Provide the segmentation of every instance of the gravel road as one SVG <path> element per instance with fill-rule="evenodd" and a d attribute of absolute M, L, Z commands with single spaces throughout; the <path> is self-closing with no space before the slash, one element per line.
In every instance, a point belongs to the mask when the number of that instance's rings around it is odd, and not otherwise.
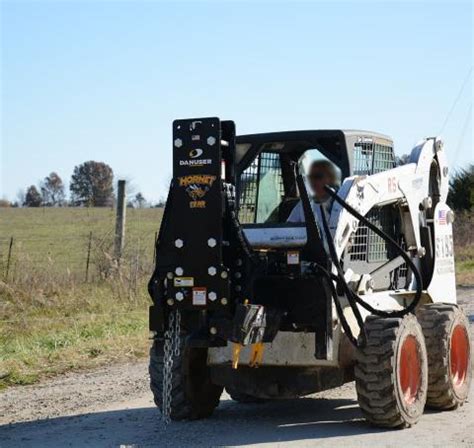
<path fill-rule="evenodd" d="M 339 447 L 344 444 L 350 447 L 368 446 L 381 447 L 413 446 L 434 447 L 474 447 L 474 390 L 471 390 L 471 400 L 462 408 L 453 412 L 427 412 L 416 426 L 407 430 L 383 430 L 370 427 L 363 420 L 357 404 L 354 383 L 305 398 L 246 405 L 233 402 L 225 393 L 220 405 L 211 419 L 184 423 L 172 423 L 166 427 L 159 419 L 159 413 L 153 404 L 148 387 L 147 362 L 140 361 L 134 364 L 115 365 L 88 372 L 70 373 L 37 385 L 11 388 L 0 394 L 0 447 L 146 447 L 270 446 L 275 447 Z M 472 323 L 474 318 L 474 288 L 459 288 L 458 296 Z"/>

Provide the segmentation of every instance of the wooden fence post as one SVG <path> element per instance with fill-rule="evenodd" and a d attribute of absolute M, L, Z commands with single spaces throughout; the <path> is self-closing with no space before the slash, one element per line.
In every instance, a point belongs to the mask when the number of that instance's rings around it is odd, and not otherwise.
<path fill-rule="evenodd" d="M 120 259 L 122 255 L 124 243 L 125 231 L 125 226 L 126 206 L 125 202 L 126 198 L 125 192 L 126 180 L 118 180 L 118 192 L 117 199 L 116 216 L 115 237 L 115 241 L 114 252 L 115 258 L 120 264 Z"/>
<path fill-rule="evenodd" d="M 7 261 L 5 276 L 5 282 L 7 282 L 9 273 L 11 260 L 13 243 L 14 240 L 13 235 L 10 239 L 8 254 Z"/>
<path fill-rule="evenodd" d="M 92 231 L 90 231 L 88 243 L 87 257 L 86 266 L 85 281 L 87 284 L 89 275 L 90 255 L 91 251 L 92 235 Z"/>

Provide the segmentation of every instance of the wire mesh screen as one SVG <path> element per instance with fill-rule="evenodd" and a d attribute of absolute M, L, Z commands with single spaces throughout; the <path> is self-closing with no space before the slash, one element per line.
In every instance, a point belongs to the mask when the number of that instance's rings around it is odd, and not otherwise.
<path fill-rule="evenodd" d="M 391 169 L 395 167 L 395 160 L 394 155 L 393 148 L 386 145 L 376 144 L 374 145 L 373 162 L 373 174 L 377 173 Z"/>
<path fill-rule="evenodd" d="M 368 228 L 363 225 L 359 225 L 356 232 L 354 236 L 352 245 L 349 251 L 350 255 L 350 261 L 367 261 L 367 250 Z M 366 217 L 370 220 L 369 216 Z"/>
<path fill-rule="evenodd" d="M 257 156 L 241 175 L 240 180 L 240 191 L 241 189 L 239 205 L 239 219 L 242 224 L 254 222 L 255 218 L 257 195 L 257 191 L 258 169 L 260 156 Z"/>
<path fill-rule="evenodd" d="M 351 261 L 357 261 L 378 262 L 387 260 L 390 256 L 388 243 L 378 235 L 368 229 L 368 227 L 360 224 L 355 234 L 353 242 L 349 252 Z M 393 235 L 394 231 L 391 210 L 386 207 L 372 209 L 365 217 L 372 223 L 389 235 Z"/>
<path fill-rule="evenodd" d="M 279 153 L 262 152 L 241 175 L 240 184 L 239 219 L 241 223 L 261 223 L 267 221 L 278 208 L 284 195 L 284 190 Z"/>
<path fill-rule="evenodd" d="M 372 170 L 373 154 L 373 147 L 372 143 L 356 143 L 354 146 L 354 167 L 353 171 L 355 175 L 367 175 L 371 174 Z"/>
<path fill-rule="evenodd" d="M 389 250 L 390 248 L 386 241 L 378 235 L 371 231 L 368 231 L 368 248 L 367 253 L 368 261 L 371 262 L 386 261 L 390 256 Z M 394 232 L 392 215 L 390 209 L 386 207 L 374 209 L 370 221 L 387 234 L 392 236 Z"/>
<path fill-rule="evenodd" d="M 355 175 L 368 175 L 377 173 L 391 169 L 395 167 L 395 159 L 393 149 L 391 146 L 370 142 L 364 142 L 354 144 L 354 156 L 353 160 L 354 164 L 353 171 Z"/>

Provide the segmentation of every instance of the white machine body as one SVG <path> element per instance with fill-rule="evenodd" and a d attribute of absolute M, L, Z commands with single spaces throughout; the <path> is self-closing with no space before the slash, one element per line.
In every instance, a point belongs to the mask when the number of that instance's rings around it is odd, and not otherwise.
<path fill-rule="evenodd" d="M 452 223 L 455 215 L 446 203 L 449 185 L 448 169 L 442 141 L 436 138 L 430 138 L 419 142 L 411 152 L 409 163 L 390 170 L 367 176 L 354 176 L 345 178 L 337 194 L 365 217 L 373 207 L 396 203 L 403 203 L 402 225 L 407 251 L 416 265 L 425 254 L 419 227 L 426 225 L 426 209 L 432 208 L 430 214 L 434 231 L 434 265 L 430 283 L 423 288 L 421 303 L 439 302 L 456 303 L 455 276 Z M 334 309 L 334 342 L 327 360 L 317 360 L 313 354 L 314 334 L 280 332 L 271 344 L 266 344 L 262 365 L 290 366 L 341 366 L 352 362 L 353 353 L 344 335 L 337 314 Z M 255 249 L 288 248 L 302 247 L 306 242 L 306 230 L 304 226 L 287 226 L 289 227 L 244 229 L 248 241 Z M 335 201 L 328 220 L 337 253 L 339 258 L 350 245 L 359 224 L 357 219 Z M 382 310 L 394 310 L 403 308 L 414 295 L 416 287 L 413 279 L 406 289 L 373 292 L 369 287 L 363 291 L 365 301 L 375 308 Z M 209 348 L 208 365 L 228 364 L 232 359 L 232 348 L 228 347 Z M 436 205 L 432 196 L 431 173 L 433 161 L 437 164 L 439 174 L 437 178 Z M 358 327 L 347 303 L 344 312 L 354 334 L 358 332 Z M 249 361 L 248 348 L 243 348 L 240 364 L 246 365 Z M 361 278 L 349 269 L 345 272 L 346 281 Z M 363 317 L 369 313 L 359 307 Z M 366 283 L 370 285 L 370 278 L 366 278 Z"/>

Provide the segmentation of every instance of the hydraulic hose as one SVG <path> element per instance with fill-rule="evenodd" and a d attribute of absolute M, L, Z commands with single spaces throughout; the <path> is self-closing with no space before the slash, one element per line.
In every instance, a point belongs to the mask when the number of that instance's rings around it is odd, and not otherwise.
<path fill-rule="evenodd" d="M 320 211 L 322 219 L 325 237 L 328 244 L 329 252 L 334 265 L 336 267 L 338 279 L 344 290 L 347 299 L 358 324 L 360 330 L 360 334 L 362 338 L 362 344 L 365 345 L 367 340 L 365 330 L 363 318 L 357 305 L 357 301 L 354 296 L 353 292 L 346 282 L 343 271 L 338 259 L 333 241 L 331 237 L 330 231 L 326 216 L 325 211 L 322 205 L 320 205 Z M 345 316 L 341 313 L 340 319 L 344 329 L 344 324 L 348 325 Z M 348 336 L 352 343 L 357 347 L 358 345 L 356 339 Z"/>
<path fill-rule="evenodd" d="M 351 343 L 356 347 L 359 345 L 356 338 L 355 338 L 349 325 L 346 318 L 343 313 L 343 309 L 338 296 L 336 289 L 334 285 L 333 280 L 338 281 L 338 277 L 334 278 L 335 276 L 322 266 L 315 262 L 311 263 L 311 267 L 314 271 L 318 271 L 318 272 L 326 277 L 328 281 L 327 283 L 331 291 L 331 293 L 336 309 L 338 315 L 345 333 Z M 359 328 L 361 328 L 361 333 L 363 336 L 363 344 L 365 344 L 366 340 L 365 332 L 363 330 L 363 326 Z M 360 323 L 358 322 L 358 323 L 360 327 Z"/>
<path fill-rule="evenodd" d="M 243 252 L 248 258 L 253 265 L 257 264 L 257 260 L 245 235 L 243 231 L 234 205 L 234 201 L 232 197 L 229 189 L 224 189 L 227 211 L 228 209 L 229 218 L 237 239 Z"/>
<path fill-rule="evenodd" d="M 321 211 L 325 235 L 330 251 L 330 255 L 338 273 L 339 279 L 343 287 L 349 301 L 353 300 L 371 313 L 381 317 L 402 317 L 409 313 L 413 312 L 421 299 L 422 289 L 422 277 L 417 267 L 409 256 L 399 244 L 382 230 L 378 228 L 340 197 L 337 194 L 333 189 L 326 185 L 325 189 L 330 196 L 352 215 L 379 236 L 387 242 L 391 244 L 404 260 L 414 275 L 416 282 L 416 289 L 415 296 L 411 303 L 401 310 L 387 312 L 380 310 L 374 308 L 358 296 L 348 285 L 344 277 L 344 273 L 340 265 L 332 238 L 330 234 L 328 223 L 323 210 Z"/>

